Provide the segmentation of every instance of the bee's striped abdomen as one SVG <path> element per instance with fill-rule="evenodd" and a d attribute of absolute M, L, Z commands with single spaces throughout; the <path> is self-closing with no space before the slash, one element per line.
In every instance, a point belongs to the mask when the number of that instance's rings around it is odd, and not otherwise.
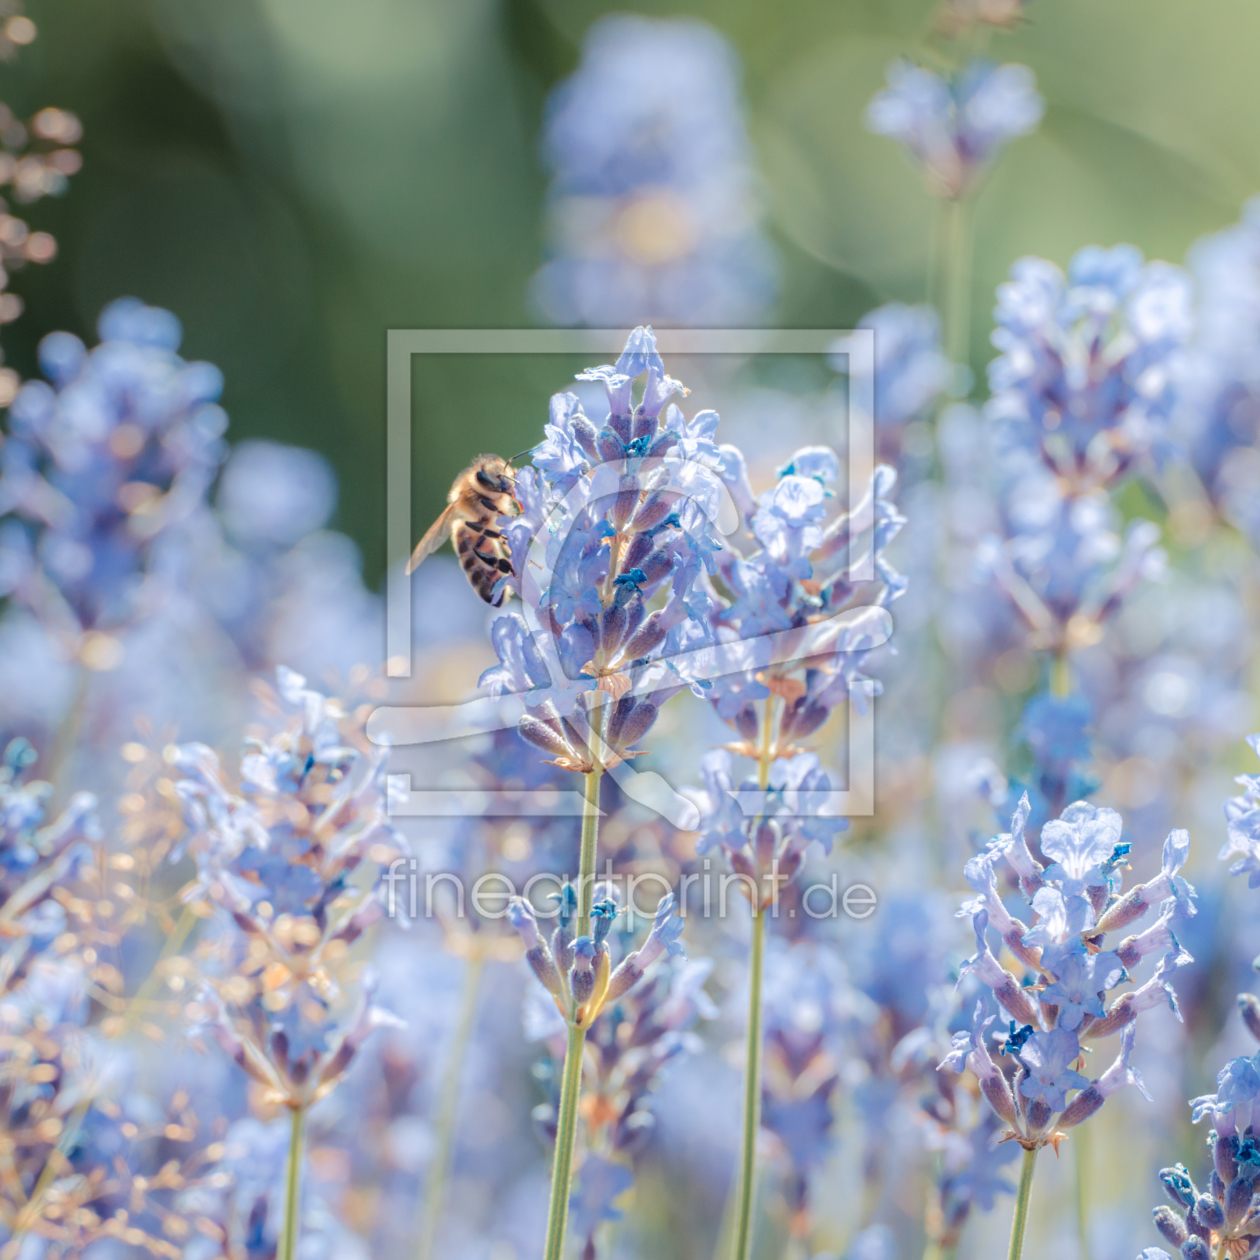
<path fill-rule="evenodd" d="M 513 573 L 507 542 L 499 532 L 491 527 L 482 527 L 479 523 L 457 520 L 452 524 L 452 542 L 462 567 L 472 587 L 484 601 L 496 607 L 502 604 L 506 591 L 500 590 L 496 595 L 494 589 L 500 579 Z"/>

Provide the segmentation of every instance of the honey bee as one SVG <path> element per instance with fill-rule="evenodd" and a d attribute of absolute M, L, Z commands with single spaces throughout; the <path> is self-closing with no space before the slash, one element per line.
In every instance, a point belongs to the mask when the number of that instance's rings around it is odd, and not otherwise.
<path fill-rule="evenodd" d="M 495 455 L 480 455 L 457 477 L 448 495 L 448 506 L 416 545 L 406 567 L 409 575 L 430 555 L 440 548 L 449 536 L 460 563 L 472 587 L 483 600 L 495 607 L 501 606 L 507 591 L 494 589 L 499 580 L 514 573 L 507 541 L 495 526 L 498 516 L 518 514 L 520 509 L 513 495 L 515 474 L 510 462 Z"/>

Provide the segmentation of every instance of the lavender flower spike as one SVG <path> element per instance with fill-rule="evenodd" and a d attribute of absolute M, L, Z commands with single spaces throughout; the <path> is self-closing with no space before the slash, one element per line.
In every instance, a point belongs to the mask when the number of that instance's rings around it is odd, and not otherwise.
<path fill-rule="evenodd" d="M 962 968 L 989 987 L 1014 1021 L 1003 1053 L 1014 1051 L 1021 1065 L 1015 1089 L 1016 1115 L 1011 1119 L 1005 1090 L 984 1091 L 996 1113 L 1012 1125 L 1013 1135 L 1029 1150 L 1057 1140 L 1062 1130 L 1087 1120 L 1120 1087 L 1132 1083 L 1145 1093 L 1140 1076 L 1129 1064 L 1134 1041 L 1134 1022 L 1142 1012 L 1166 1002 L 1178 1011 L 1169 976 L 1191 958 L 1177 941 L 1172 923 L 1193 913 L 1194 889 L 1177 874 L 1188 856 L 1189 836 L 1174 830 L 1164 845 L 1160 873 L 1121 896 L 1119 873 L 1132 846 L 1122 840 L 1123 822 L 1116 812 L 1076 801 L 1042 828 L 1041 848 L 1054 864 L 1042 870 L 1022 841 L 1029 805 L 1024 796 L 1015 814 L 1010 833 L 993 840 L 989 850 L 968 862 L 966 877 L 980 895 L 964 903 L 961 913 L 972 917 L 978 951 Z M 1033 911 L 1032 926 L 1014 938 L 1019 923 L 1001 901 L 994 867 L 1005 858 Z M 1083 1042 L 1106 1037 L 1122 1031 L 1120 1058 L 1092 1082 L 1079 1072 Z M 1161 918 L 1145 931 L 1125 938 L 1116 950 L 1105 948 L 1105 933 L 1138 920 L 1162 898 Z M 1162 949 L 1162 957 L 1150 978 L 1109 1003 L 1108 992 L 1131 978 L 1127 969 Z M 1026 972 L 1022 979 L 999 965 L 987 942 L 992 923 Z M 958 1034 L 950 1066 L 970 1043 Z M 984 1060 L 973 1065 L 983 1082 Z"/>

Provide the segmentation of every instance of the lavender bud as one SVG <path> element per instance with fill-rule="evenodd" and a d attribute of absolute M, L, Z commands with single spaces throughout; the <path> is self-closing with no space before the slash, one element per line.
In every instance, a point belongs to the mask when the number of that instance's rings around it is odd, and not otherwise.
<path fill-rule="evenodd" d="M 1029 1103 L 1026 1114 L 1029 1127 L 1034 1131 L 1041 1131 L 1047 1127 L 1053 1115 L 1053 1111 L 1046 1102 L 1038 1098 Z"/>
<path fill-rule="evenodd" d="M 556 757 L 570 758 L 575 756 L 574 750 L 564 738 L 558 729 L 554 728 L 550 722 L 544 721 L 529 714 L 525 714 L 521 718 L 518 727 L 519 734 L 530 743 Z"/>
<path fill-rule="evenodd" d="M 630 748 L 649 731 L 657 716 L 657 708 L 649 701 L 636 701 L 632 695 L 625 695 L 619 702 L 609 722 L 608 739 L 611 746 L 618 751 Z"/>
<path fill-rule="evenodd" d="M 568 974 L 573 965 L 574 922 L 576 918 L 578 906 L 576 893 L 571 884 L 565 883 L 559 893 L 551 895 L 559 902 L 558 923 L 552 937 L 552 953 L 558 969 L 562 975 Z"/>
<path fill-rule="evenodd" d="M 625 604 L 622 597 L 624 588 L 619 586 L 613 606 L 605 610 L 601 618 L 601 628 L 597 643 L 597 650 L 603 652 L 607 660 L 613 657 L 625 638 L 628 619 Z"/>
<path fill-rule="evenodd" d="M 758 866 L 763 870 L 768 869 L 773 858 L 778 850 L 781 840 L 781 831 L 777 823 L 771 819 L 762 823 L 758 828 L 755 839 L 754 851 Z"/>
<path fill-rule="evenodd" d="M 1223 1202 L 1225 1197 L 1226 1183 L 1215 1168 L 1210 1175 L 1209 1192 L 1217 1201 Z"/>
<path fill-rule="evenodd" d="M 618 533 L 624 533 L 639 501 L 640 489 L 638 479 L 633 475 L 623 475 L 620 480 L 618 492 L 615 497 L 610 515 Z"/>
<path fill-rule="evenodd" d="M 1239 994 L 1237 999 L 1241 1015 L 1248 1030 L 1254 1038 L 1260 1041 L 1260 1000 L 1254 994 Z"/>
<path fill-rule="evenodd" d="M 1187 1231 L 1183 1220 L 1172 1209 L 1164 1204 L 1154 1209 L 1153 1218 L 1155 1226 L 1165 1240 L 1175 1247 L 1180 1247 L 1187 1239 Z"/>
<path fill-rule="evenodd" d="M 1095 930 L 1099 933 L 1113 932 L 1141 917 L 1149 907 L 1147 899 L 1147 891 L 1143 885 L 1139 885 L 1120 898 L 1109 907 L 1097 922 Z"/>
<path fill-rule="evenodd" d="M 596 441 L 599 458 L 602 462 L 610 462 L 621 458 L 624 450 L 622 438 L 609 426 L 605 426 L 597 435 Z"/>
<path fill-rule="evenodd" d="M 981 1079 L 981 1088 L 990 1105 L 998 1116 L 1007 1123 L 1013 1126 L 1017 1123 L 1017 1111 L 1015 1101 L 1009 1085 L 999 1072 Z"/>
<path fill-rule="evenodd" d="M 622 556 L 622 564 L 625 569 L 642 568 L 643 562 L 653 550 L 655 542 L 651 534 L 633 534 Z"/>
<path fill-rule="evenodd" d="M 781 726 L 784 735 L 790 735 L 798 740 L 812 734 L 824 724 L 830 716 L 831 711 L 826 705 L 801 701 L 791 711 L 785 711 Z"/>
<path fill-rule="evenodd" d="M 1231 1181 L 1226 1192 L 1224 1207 L 1226 1218 L 1231 1229 L 1241 1222 L 1249 1210 L 1253 1194 L 1254 1183 L 1250 1177 L 1240 1174 Z"/>
<path fill-rule="evenodd" d="M 670 574 L 674 567 L 674 557 L 669 551 L 658 549 L 649 554 L 639 566 L 645 574 L 645 585 L 651 586 L 661 581 Z"/>
<path fill-rule="evenodd" d="M 619 911 L 615 901 L 608 899 L 597 903 L 592 907 L 593 932 L 594 944 L 597 948 L 605 941 Z"/>
<path fill-rule="evenodd" d="M 755 706 L 749 703 L 742 706 L 736 714 L 734 720 L 734 725 L 736 729 L 743 738 L 751 743 L 756 743 L 759 732 L 759 719 Z"/>
<path fill-rule="evenodd" d="M 1184 1165 L 1178 1163 L 1174 1167 L 1162 1169 L 1159 1174 L 1160 1179 L 1170 1197 L 1176 1201 L 1182 1208 L 1191 1208 L 1199 1195 Z"/>
<path fill-rule="evenodd" d="M 639 531 L 651 529 L 667 516 L 672 509 L 671 497 L 657 492 L 648 496 L 640 506 L 633 519 L 634 528 Z"/>
<path fill-rule="evenodd" d="M 1088 1087 L 1080 1091 L 1072 1100 L 1062 1113 L 1058 1122 L 1060 1128 L 1068 1128 L 1081 1123 L 1099 1110 L 1105 1101 L 1105 1096 L 1092 1082 Z"/>
<path fill-rule="evenodd" d="M 1201 1194 L 1195 1203 L 1195 1213 L 1199 1220 L 1211 1230 L 1218 1230 L 1225 1224 L 1225 1215 L 1219 1203 L 1210 1194 Z"/>
<path fill-rule="evenodd" d="M 578 938 L 574 945 L 575 960 L 570 982 L 573 999 L 579 1006 L 587 1001 L 593 992 L 595 980 L 594 963 L 597 949 L 589 936 L 583 936 Z"/>
<path fill-rule="evenodd" d="M 631 989 L 645 975 L 645 967 L 639 963 L 639 951 L 635 951 L 626 957 L 612 973 L 606 999 L 609 1002 L 615 1001 Z"/>
<path fill-rule="evenodd" d="M 591 422 L 584 415 L 574 415 L 570 422 L 571 431 L 584 452 L 592 462 L 598 462 L 600 458 L 598 444 L 598 434 Z"/>
<path fill-rule="evenodd" d="M 521 898 L 512 898 L 508 908 L 508 917 L 513 927 L 519 932 L 526 947 L 526 960 L 537 978 L 551 994 L 558 996 L 563 995 L 563 984 L 550 951 L 539 933 L 535 916 L 527 901 Z"/>
<path fill-rule="evenodd" d="M 649 654 L 665 640 L 668 631 L 660 625 L 661 612 L 657 611 L 651 614 L 639 630 L 635 632 L 623 649 L 623 656 L 629 660 L 636 660 Z"/>
<path fill-rule="evenodd" d="M 1211 1254 L 1207 1243 L 1200 1237 L 1195 1236 L 1187 1239 L 1181 1246 L 1181 1254 L 1182 1260 L 1211 1260 Z"/>

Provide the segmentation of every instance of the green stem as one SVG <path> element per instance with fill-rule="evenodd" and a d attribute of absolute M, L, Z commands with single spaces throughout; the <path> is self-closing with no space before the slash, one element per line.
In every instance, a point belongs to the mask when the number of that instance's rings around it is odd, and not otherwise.
<path fill-rule="evenodd" d="M 561 1088 L 544 1260 L 563 1260 L 579 1101 L 580 1097 L 586 1029 L 575 1025 L 576 1009 L 571 1012 Z M 593 904 L 598 836 L 598 803 L 602 767 L 598 763 L 585 775 L 584 807 L 578 880 L 579 928 L 584 932 L 589 922 Z"/>
<path fill-rule="evenodd" d="M 1030 1196 L 1038 1148 L 1024 1150 L 1022 1167 L 1013 1220 L 1008 1260 L 1019 1260 L 1023 1252 L 1023 1242 L 1028 1219 Z"/>
<path fill-rule="evenodd" d="M 1089 1146 L 1089 1125 L 1080 1125 L 1075 1132 L 1074 1162 L 1079 1260 L 1089 1260 L 1088 1229 L 1089 1214 L 1088 1208 Z"/>
<path fill-rule="evenodd" d="M 572 1169 L 586 1029 L 570 1024 L 562 1083 L 550 1202 L 545 1260 L 563 1260 Z"/>
<path fill-rule="evenodd" d="M 603 768 L 597 763 L 594 768 L 584 776 L 584 807 L 579 865 L 579 915 L 578 920 L 579 934 L 587 932 L 594 902 L 594 890 L 597 856 L 599 807 L 599 791 Z"/>
<path fill-rule="evenodd" d="M 300 1175 L 303 1145 L 305 1109 L 299 1106 L 291 1108 L 291 1134 L 288 1158 L 284 1225 L 276 1260 L 295 1260 L 300 1229 L 299 1221 Z"/>
<path fill-rule="evenodd" d="M 762 1013 L 761 991 L 765 933 L 765 915 L 754 907 L 750 965 L 750 981 L 746 1060 L 743 1137 L 735 1252 L 735 1260 L 750 1260 L 752 1244 L 752 1225 L 755 1185 L 756 1148 L 760 1120 L 761 1087 Z"/>
<path fill-rule="evenodd" d="M 1056 653 L 1053 658 L 1051 666 L 1050 689 L 1053 696 L 1063 698 L 1071 695 L 1072 685 L 1072 678 L 1067 652 Z"/>
<path fill-rule="evenodd" d="M 420 1245 L 418 1253 L 419 1260 L 431 1260 L 436 1253 L 437 1236 L 454 1150 L 455 1123 L 458 1112 L 459 1089 L 468 1047 L 474 1027 L 484 958 L 483 953 L 475 945 L 465 964 L 461 1006 L 441 1086 L 439 1111 L 436 1123 L 436 1148 L 427 1183 Z"/>

